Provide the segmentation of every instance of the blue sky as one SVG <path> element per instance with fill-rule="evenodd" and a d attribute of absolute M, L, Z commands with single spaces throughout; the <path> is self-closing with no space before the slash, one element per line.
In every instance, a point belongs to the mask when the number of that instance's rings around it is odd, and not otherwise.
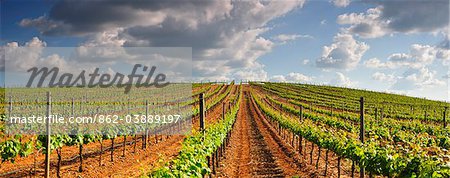
<path fill-rule="evenodd" d="M 313 83 L 325 84 L 399 93 L 448 101 L 447 79 L 442 76 L 447 75 L 450 56 L 448 49 L 449 19 L 449 2 L 444 0 L 420 1 L 353 1 L 343 0 L 317 1 L 291 0 L 278 2 L 274 1 L 199 1 L 140 2 L 137 6 L 137 1 L 98 1 L 94 3 L 86 1 L 15 1 L 7 0 L 1 2 L 1 29 L 0 44 L 5 47 L 17 41 L 17 46 L 27 46 L 26 42 L 51 47 L 107 46 L 122 47 L 139 46 L 192 47 L 193 59 L 193 74 L 195 80 L 256 80 Z"/>

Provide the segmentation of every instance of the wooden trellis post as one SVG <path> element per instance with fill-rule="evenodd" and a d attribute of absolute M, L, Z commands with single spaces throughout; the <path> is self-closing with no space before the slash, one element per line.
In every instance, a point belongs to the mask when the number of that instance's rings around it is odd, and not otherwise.
<path fill-rule="evenodd" d="M 443 126 L 445 129 L 447 125 L 446 122 L 446 112 L 448 108 L 447 105 L 444 109 L 443 116 Z"/>
<path fill-rule="evenodd" d="M 9 108 L 8 113 L 9 111 L 8 115 L 9 113 L 9 120 L 11 118 L 12 112 L 12 97 L 10 94 L 9 99 Z"/>
<path fill-rule="evenodd" d="M 224 101 L 223 103 L 222 106 L 223 104 L 222 113 L 222 119 L 225 120 L 225 112 L 226 104 Z"/>
<path fill-rule="evenodd" d="M 377 121 L 378 115 L 378 108 L 375 108 L 375 121 Z"/>
<path fill-rule="evenodd" d="M 303 121 L 303 105 L 300 105 L 300 120 Z"/>
<path fill-rule="evenodd" d="M 204 131 L 204 122 L 205 112 L 205 108 L 204 93 L 200 93 L 199 97 L 200 113 L 200 131 Z"/>
<path fill-rule="evenodd" d="M 71 106 L 72 104 L 71 112 L 71 116 L 74 117 L 74 110 L 75 108 L 74 99 L 72 96 Z"/>

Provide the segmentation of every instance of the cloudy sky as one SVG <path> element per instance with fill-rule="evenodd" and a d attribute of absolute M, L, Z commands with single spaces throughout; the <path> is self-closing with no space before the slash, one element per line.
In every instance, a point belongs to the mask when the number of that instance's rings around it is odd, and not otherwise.
<path fill-rule="evenodd" d="M 226 0 L 210 1 L 184 0 L 162 1 L 31 1 L 1 0 L 1 25 L 0 46 L 94 47 L 192 47 L 192 70 L 195 80 L 253 80 L 299 82 L 333 85 L 399 93 L 442 100 L 448 100 L 447 79 L 450 61 L 449 42 L 449 0 L 387 0 L 383 1 L 367 0 L 354 1 L 346 0 L 334 0 L 232 1 Z"/>

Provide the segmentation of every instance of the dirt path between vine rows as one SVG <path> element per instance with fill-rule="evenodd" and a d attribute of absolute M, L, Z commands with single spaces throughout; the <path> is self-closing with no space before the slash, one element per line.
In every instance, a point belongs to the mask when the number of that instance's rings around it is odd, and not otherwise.
<path fill-rule="evenodd" d="M 294 152 L 292 147 L 285 145 L 274 129 L 270 127 L 268 122 L 263 119 L 261 113 L 259 113 L 251 99 L 249 91 L 249 87 L 244 87 L 244 99 L 241 104 L 235 128 L 232 133 L 230 144 L 225 154 L 225 158 L 220 164 L 217 175 L 219 177 L 290 177 L 294 176 L 305 177 L 315 177 L 315 172 L 310 170 L 297 161 L 298 155 Z"/>
<path fill-rule="evenodd" d="M 338 162 L 338 156 L 331 151 L 327 152 L 326 150 L 322 149 L 322 154 L 318 154 L 318 148 L 315 144 L 312 154 L 313 161 L 311 163 L 311 142 L 303 139 L 302 145 L 302 154 L 300 155 L 300 159 L 310 170 L 314 170 L 318 173 L 319 177 L 338 177 L 338 172 L 337 168 Z M 352 162 L 350 160 L 343 158 L 341 161 L 341 173 L 340 177 L 344 178 L 348 177 L 352 177 L 351 174 L 351 166 Z M 265 97 L 261 101 L 265 102 L 268 105 L 278 111 L 280 110 L 280 105 L 275 105 L 269 101 Z M 287 105 L 291 105 L 288 103 L 284 100 L 276 96 L 275 98 L 280 102 Z M 294 141 L 296 141 L 295 150 L 298 152 L 299 151 L 298 138 Z M 285 111 L 283 113 L 290 116 L 294 118 L 299 117 Z M 325 160 L 328 152 L 328 168 L 325 172 L 327 163 Z M 359 171 L 357 168 L 354 173 L 355 175 L 359 175 Z M 262 91 L 258 87 L 255 92 L 259 93 Z M 317 162 L 317 157 L 320 157 L 319 161 Z M 256 110 L 260 113 L 260 109 Z M 289 137 L 290 142 L 291 137 Z"/>

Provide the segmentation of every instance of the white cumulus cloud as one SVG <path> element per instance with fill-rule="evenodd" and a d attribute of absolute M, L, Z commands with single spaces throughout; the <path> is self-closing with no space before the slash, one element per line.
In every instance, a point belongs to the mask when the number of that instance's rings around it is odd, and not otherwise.
<path fill-rule="evenodd" d="M 300 73 L 292 72 L 286 75 L 287 76 L 281 75 L 275 75 L 270 78 L 270 81 L 281 82 L 309 82 L 313 81 L 314 77 L 308 76 Z"/>
<path fill-rule="evenodd" d="M 293 41 L 297 39 L 302 38 L 312 39 L 313 37 L 309 35 L 290 34 L 282 34 L 278 35 L 272 38 L 275 40 L 281 43 L 282 44 L 283 44 L 289 41 Z"/>
<path fill-rule="evenodd" d="M 365 38 L 374 38 L 396 33 L 413 33 L 428 32 L 432 33 L 446 31 L 449 25 L 449 0 L 430 0 L 426 1 L 410 1 L 406 3 L 403 1 L 370 1 L 378 7 L 368 9 L 365 13 L 348 13 L 338 16 L 337 21 L 339 24 L 348 25 L 350 26 L 345 29 L 349 32 Z"/>
<path fill-rule="evenodd" d="M 356 41 L 351 34 L 338 33 L 334 38 L 332 44 L 328 46 L 324 46 L 322 52 L 322 57 L 316 60 L 317 67 L 324 68 L 350 69 L 356 67 L 364 53 L 369 49 L 369 45 L 363 42 Z"/>
<path fill-rule="evenodd" d="M 349 0 L 332 0 L 331 2 L 337 7 L 345 7 L 349 5 L 351 1 Z"/>
<path fill-rule="evenodd" d="M 392 74 L 387 74 L 379 72 L 374 72 L 376 73 L 372 74 L 372 79 L 383 82 L 391 83 L 396 82 L 397 77 Z"/>
<path fill-rule="evenodd" d="M 393 84 L 391 88 L 395 90 L 411 90 L 420 89 L 438 86 L 442 86 L 446 84 L 445 81 L 442 80 L 437 77 L 437 72 L 424 67 L 417 69 L 415 69 L 411 68 L 406 71 L 400 76 L 399 76 L 397 81 Z"/>
<path fill-rule="evenodd" d="M 394 53 L 390 55 L 385 62 L 382 61 L 376 58 L 372 58 L 368 60 L 364 61 L 364 65 L 369 68 L 378 68 L 393 69 L 401 67 L 412 68 L 418 69 L 433 64 L 436 60 L 440 60 L 442 64 L 447 65 L 450 60 L 450 53 L 448 49 L 442 48 L 438 46 L 424 45 L 418 44 L 414 44 L 410 46 L 410 51 L 406 53 Z"/>
<path fill-rule="evenodd" d="M 357 81 L 353 81 L 348 77 L 344 75 L 344 74 L 340 72 L 336 72 L 336 76 L 330 82 L 331 85 L 346 87 L 357 87 L 355 86 L 359 83 Z"/>
<path fill-rule="evenodd" d="M 364 61 L 364 65 L 369 68 L 395 68 L 395 63 L 394 65 L 391 61 L 383 62 L 380 60 L 376 58 L 371 58 L 371 59 Z"/>

